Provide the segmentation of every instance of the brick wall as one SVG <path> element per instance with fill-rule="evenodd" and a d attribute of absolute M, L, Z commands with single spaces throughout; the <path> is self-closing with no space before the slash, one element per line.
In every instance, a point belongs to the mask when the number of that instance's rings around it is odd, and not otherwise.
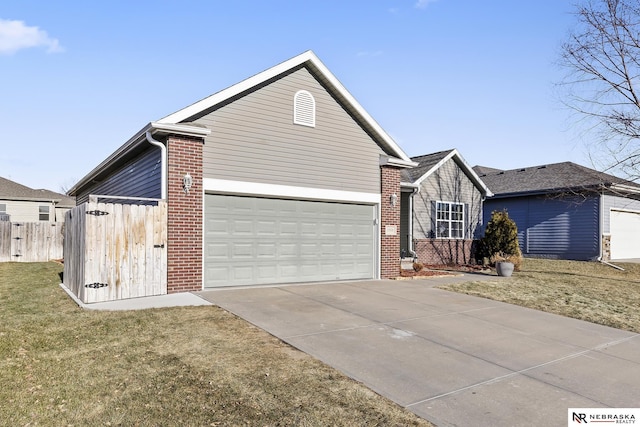
<path fill-rule="evenodd" d="M 400 169 L 386 165 L 381 167 L 381 258 L 380 262 L 381 278 L 390 278 L 399 276 L 400 272 L 400 175 Z M 393 193 L 397 195 L 397 202 L 395 206 L 391 206 L 390 201 L 390 197 Z M 387 230 L 392 231 L 395 226 L 395 234 L 387 234 Z"/>
<path fill-rule="evenodd" d="M 167 187 L 168 195 L 168 239 L 167 243 L 168 267 L 167 289 L 168 293 L 195 291 L 202 290 L 203 248 L 203 204 L 202 165 L 203 139 L 173 135 L 169 135 L 167 139 L 168 155 L 167 171 L 168 175 Z M 188 194 L 184 192 L 183 185 L 183 178 L 188 172 L 192 178 L 192 186 Z"/>
<path fill-rule="evenodd" d="M 473 254 L 474 248 L 474 240 L 444 239 L 416 239 L 414 242 L 414 250 L 420 263 L 431 265 L 452 265 L 475 264 L 475 260 Z"/>

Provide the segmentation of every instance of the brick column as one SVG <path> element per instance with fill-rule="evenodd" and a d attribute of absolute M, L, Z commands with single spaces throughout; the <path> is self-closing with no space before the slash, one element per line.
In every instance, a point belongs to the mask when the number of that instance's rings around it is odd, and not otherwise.
<path fill-rule="evenodd" d="M 399 168 L 383 165 L 381 169 L 381 257 L 380 262 L 381 278 L 387 278 L 398 277 L 400 274 L 400 200 L 401 197 L 400 186 L 401 173 Z M 390 199 L 392 194 L 397 195 L 397 202 L 395 206 L 391 206 Z"/>
<path fill-rule="evenodd" d="M 202 156 L 204 139 L 170 134 L 167 138 L 168 163 L 167 167 L 168 179 L 167 183 L 168 203 L 167 279 L 167 292 L 172 293 L 202 290 L 203 252 L 203 215 Z M 192 178 L 192 186 L 187 194 L 183 188 L 183 177 L 188 173 Z"/>

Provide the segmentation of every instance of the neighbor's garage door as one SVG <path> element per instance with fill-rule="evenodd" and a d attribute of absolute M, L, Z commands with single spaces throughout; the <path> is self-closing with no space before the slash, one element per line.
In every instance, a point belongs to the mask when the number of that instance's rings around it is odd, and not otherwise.
<path fill-rule="evenodd" d="M 374 206 L 366 205 L 258 198 L 221 195 L 205 195 L 205 287 L 215 287 L 254 284 L 265 284 L 374 278 L 375 265 Z"/>
<path fill-rule="evenodd" d="M 640 213 L 611 210 L 611 217 L 610 225 L 611 237 L 611 258 L 614 259 L 640 258 Z"/>

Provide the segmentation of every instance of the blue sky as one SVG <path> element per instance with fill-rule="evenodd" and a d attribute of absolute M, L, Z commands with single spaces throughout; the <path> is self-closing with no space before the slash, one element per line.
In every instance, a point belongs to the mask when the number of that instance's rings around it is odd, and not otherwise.
<path fill-rule="evenodd" d="M 411 157 L 456 147 L 470 164 L 508 169 L 570 160 L 591 167 L 584 144 L 591 142 L 574 129 L 577 121 L 562 106 L 554 86 L 563 75 L 556 62 L 559 48 L 572 24 L 572 0 L 512 1 L 443 0 L 209 1 L 46 1 L 23 0 L 0 5 L 0 175 L 31 187 L 58 191 L 76 182 L 149 122 L 160 118 L 305 51 L 312 49 L 346 88 Z"/>

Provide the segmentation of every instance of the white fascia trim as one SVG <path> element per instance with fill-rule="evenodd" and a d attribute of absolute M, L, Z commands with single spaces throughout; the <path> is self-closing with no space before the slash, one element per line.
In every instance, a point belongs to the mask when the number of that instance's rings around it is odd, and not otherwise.
<path fill-rule="evenodd" d="M 158 120 L 156 123 L 177 123 L 181 122 L 230 98 L 254 87 L 307 61 L 319 60 L 310 50 L 253 76 L 223 90 L 207 97 L 187 107 L 173 113 Z"/>
<path fill-rule="evenodd" d="M 218 193 L 222 194 L 270 197 L 324 201 L 334 201 L 375 205 L 381 203 L 381 194 L 367 193 L 313 188 L 260 183 L 240 181 L 236 181 L 208 178 L 203 178 L 203 185 L 205 193 Z"/>
<path fill-rule="evenodd" d="M 413 161 L 409 159 L 410 160 L 401 159 L 384 155 L 382 155 L 380 159 L 380 165 L 382 166 L 386 165 L 405 168 L 411 168 L 415 167 L 419 165 L 419 163 Z"/>
<path fill-rule="evenodd" d="M 615 191 L 625 192 L 629 193 L 636 194 L 640 193 L 640 188 L 624 184 L 614 184 L 616 183 L 612 184 L 610 188 Z"/>
<path fill-rule="evenodd" d="M 419 185 L 432 174 L 445 164 L 449 160 L 455 157 L 458 161 L 463 170 L 470 176 L 472 180 L 476 182 L 482 189 L 485 193 L 486 197 L 490 197 L 494 195 L 475 172 L 472 167 L 468 164 L 458 151 L 457 149 L 453 149 L 452 151 L 422 176 L 413 184 Z"/>
<path fill-rule="evenodd" d="M 446 156 L 442 159 L 424 174 L 417 180 L 415 182 L 416 185 L 419 185 L 431 175 L 441 167 L 457 153 L 457 149 L 454 149 Z"/>
<path fill-rule="evenodd" d="M 381 136 L 385 143 L 397 157 L 413 165 L 409 157 L 399 146 L 366 111 L 311 50 L 303 53 L 225 89 L 160 119 L 155 123 L 179 123 L 220 103 L 254 87 L 306 62 L 310 62 L 348 103 L 357 111 L 373 130 Z"/>
<path fill-rule="evenodd" d="M 204 137 L 210 134 L 211 130 L 207 128 L 188 125 L 173 124 L 165 123 L 151 122 L 150 126 L 152 130 L 151 132 L 154 133 L 158 132 L 163 133 L 174 133 L 187 136 Z"/>
<path fill-rule="evenodd" d="M 132 149 L 146 139 L 146 132 L 152 130 L 151 123 L 149 123 L 139 131 L 131 138 L 86 175 L 71 188 L 67 193 L 69 195 L 74 195 L 82 187 L 93 179 L 103 169 L 114 161 L 125 155 Z"/>
<path fill-rule="evenodd" d="M 419 184 L 409 182 L 405 182 L 404 181 L 400 182 L 400 187 L 403 188 L 412 188 L 410 189 L 420 188 Z"/>
<path fill-rule="evenodd" d="M 66 194 L 73 194 L 92 179 L 108 165 L 124 156 L 141 143 L 146 143 L 146 133 L 148 130 L 151 134 L 162 133 L 174 133 L 187 136 L 204 137 L 211 133 L 211 129 L 197 127 L 188 125 L 180 125 L 151 122 L 145 126 L 126 142 L 79 181 Z"/>
<path fill-rule="evenodd" d="M 310 50 L 308 53 L 313 57 L 309 59 L 321 72 L 324 76 L 336 89 L 344 98 L 363 118 L 371 127 L 375 132 L 379 134 L 387 145 L 397 157 L 407 163 L 407 167 L 412 167 L 416 165 L 412 162 L 410 158 L 381 126 L 369 114 L 342 84 L 316 56 Z"/>

